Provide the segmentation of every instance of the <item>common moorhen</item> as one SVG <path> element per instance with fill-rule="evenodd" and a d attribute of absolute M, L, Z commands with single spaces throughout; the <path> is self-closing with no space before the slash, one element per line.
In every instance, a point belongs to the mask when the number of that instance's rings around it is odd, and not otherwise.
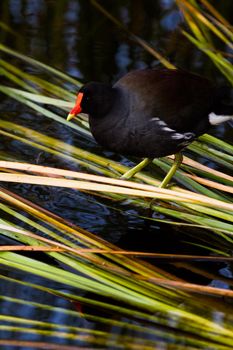
<path fill-rule="evenodd" d="M 122 154 L 149 158 L 140 163 L 140 168 L 148 164 L 151 159 L 178 153 L 196 138 L 207 131 L 212 126 L 233 119 L 233 106 L 224 104 L 224 97 L 219 88 L 215 87 L 213 83 L 206 78 L 183 70 L 157 69 L 146 69 L 133 71 L 125 75 L 112 86 L 108 84 L 97 82 L 89 82 L 79 90 L 75 106 L 71 111 L 67 119 L 69 120 L 81 112 L 88 113 L 91 132 L 98 143 L 108 149 Z M 123 177 L 128 177 L 137 171 L 133 170 Z"/>

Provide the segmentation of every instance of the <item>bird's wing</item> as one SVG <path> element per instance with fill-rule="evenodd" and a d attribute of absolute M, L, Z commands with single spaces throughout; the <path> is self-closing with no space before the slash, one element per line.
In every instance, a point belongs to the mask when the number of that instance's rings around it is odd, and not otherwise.
<path fill-rule="evenodd" d="M 201 125 L 205 119 L 206 124 L 214 101 L 214 88 L 209 80 L 200 76 L 180 70 L 155 69 L 155 70 L 148 69 L 139 71 L 131 72 L 119 80 L 116 86 L 121 88 L 130 101 L 131 114 L 135 120 L 135 114 L 138 118 L 151 119 L 158 117 L 163 121 L 171 128 L 179 132 L 187 132 L 196 130 L 199 135 L 199 129 L 202 129 L 202 124 L 199 128 L 199 122 Z"/>

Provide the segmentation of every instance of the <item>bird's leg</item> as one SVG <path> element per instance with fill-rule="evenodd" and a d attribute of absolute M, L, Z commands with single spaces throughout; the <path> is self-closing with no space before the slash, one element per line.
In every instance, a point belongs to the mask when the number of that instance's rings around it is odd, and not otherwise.
<path fill-rule="evenodd" d="M 172 178 L 182 162 L 183 157 L 181 153 L 176 153 L 175 156 L 174 162 L 172 166 L 163 180 L 159 186 L 161 188 L 166 188 L 166 187 Z M 148 158 L 144 158 L 141 162 L 134 167 L 129 170 L 120 177 L 122 179 L 129 179 L 133 177 L 136 173 L 140 171 L 145 167 L 152 162 L 153 159 Z"/>
<path fill-rule="evenodd" d="M 180 152 L 175 154 L 174 162 L 172 166 L 163 180 L 159 186 L 161 188 L 166 188 L 168 184 L 174 175 L 181 164 L 183 159 L 182 152 L 181 154 Z"/>
<path fill-rule="evenodd" d="M 136 173 L 140 171 L 145 167 L 152 162 L 153 159 L 145 158 L 142 161 L 134 167 L 129 170 L 120 177 L 120 179 L 124 179 L 124 180 L 126 179 L 127 180 L 133 177 Z"/>
<path fill-rule="evenodd" d="M 159 188 L 166 188 L 172 178 L 181 164 L 183 159 L 183 157 L 182 153 L 178 152 L 180 153 L 176 153 L 175 156 L 174 161 L 172 166 L 165 177 L 161 183 L 160 182 Z M 153 208 L 153 204 L 155 203 L 157 199 L 155 198 L 151 200 L 149 208 L 151 212 L 151 216 L 152 216 Z"/>

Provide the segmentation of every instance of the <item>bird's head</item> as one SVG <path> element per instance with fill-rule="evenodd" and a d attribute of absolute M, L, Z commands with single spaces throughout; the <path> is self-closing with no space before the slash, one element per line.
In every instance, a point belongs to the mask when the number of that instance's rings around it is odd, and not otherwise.
<path fill-rule="evenodd" d="M 77 95 L 76 102 L 74 108 L 70 112 L 66 120 L 70 120 L 76 116 L 80 113 L 85 113 L 92 117 L 100 117 L 106 115 L 111 108 L 113 103 L 115 92 L 111 85 L 103 83 L 95 82 L 90 82 L 82 87 L 79 91 Z"/>

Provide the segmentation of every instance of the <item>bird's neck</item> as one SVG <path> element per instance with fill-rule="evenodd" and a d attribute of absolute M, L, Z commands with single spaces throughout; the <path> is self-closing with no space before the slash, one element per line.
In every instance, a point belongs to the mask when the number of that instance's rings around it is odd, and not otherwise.
<path fill-rule="evenodd" d="M 101 119 L 106 117 L 111 111 L 115 107 L 117 99 L 117 91 L 113 88 L 112 87 L 104 91 L 104 92 L 97 104 L 96 104 L 92 113 L 90 113 L 90 117 L 94 119 Z"/>

